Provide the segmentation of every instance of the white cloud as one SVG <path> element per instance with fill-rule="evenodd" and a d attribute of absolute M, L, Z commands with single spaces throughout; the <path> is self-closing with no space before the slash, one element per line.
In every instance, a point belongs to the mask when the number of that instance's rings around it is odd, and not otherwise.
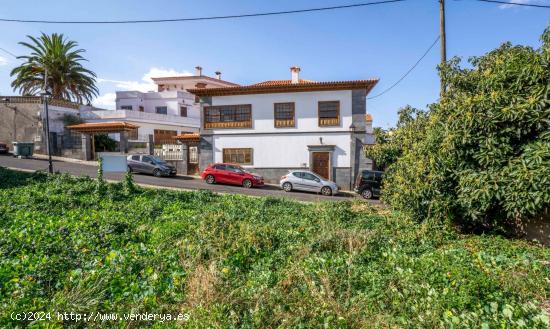
<path fill-rule="evenodd" d="M 163 68 L 151 67 L 148 72 L 143 75 L 141 81 L 125 80 L 115 80 L 99 78 L 97 80 L 98 83 L 111 83 L 115 84 L 115 87 L 124 90 L 135 90 L 143 92 L 154 91 L 158 88 L 153 82 L 152 77 L 180 76 L 189 76 L 193 75 L 188 71 L 184 71 L 180 72 L 173 69 L 165 69 Z"/>
<path fill-rule="evenodd" d="M 539 0 L 510 0 L 509 2 L 513 3 L 522 4 L 530 4 L 543 3 L 543 1 Z M 503 4 L 499 5 L 500 10 L 501 9 L 519 8 L 522 6 L 518 6 L 511 4 Z"/>
<path fill-rule="evenodd" d="M 3 66 L 8 64 L 8 60 L 4 57 L 0 56 L 0 66 Z"/>
<path fill-rule="evenodd" d="M 94 100 L 93 102 L 93 106 L 101 108 L 114 109 L 115 109 L 115 107 L 116 93 L 106 93 L 102 95 L 101 95 Z"/>

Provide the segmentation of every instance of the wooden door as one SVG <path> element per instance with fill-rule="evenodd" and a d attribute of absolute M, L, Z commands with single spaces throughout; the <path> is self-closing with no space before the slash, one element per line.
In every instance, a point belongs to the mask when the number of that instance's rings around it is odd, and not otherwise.
<path fill-rule="evenodd" d="M 326 179 L 329 179 L 329 158 L 330 160 L 329 152 L 314 152 L 312 156 L 313 158 L 313 162 L 312 171 Z"/>

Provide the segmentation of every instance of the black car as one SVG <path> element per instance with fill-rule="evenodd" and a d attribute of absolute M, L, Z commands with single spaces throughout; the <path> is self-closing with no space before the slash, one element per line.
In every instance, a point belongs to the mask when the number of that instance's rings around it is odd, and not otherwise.
<path fill-rule="evenodd" d="M 363 170 L 357 177 L 354 189 L 355 193 L 361 194 L 362 197 L 366 199 L 370 199 L 374 197 L 380 197 L 381 185 L 384 174 L 384 172 L 380 171 Z"/>
<path fill-rule="evenodd" d="M 9 150 L 7 146 L 8 145 L 4 143 L 0 143 L 0 154 L 7 154 Z"/>

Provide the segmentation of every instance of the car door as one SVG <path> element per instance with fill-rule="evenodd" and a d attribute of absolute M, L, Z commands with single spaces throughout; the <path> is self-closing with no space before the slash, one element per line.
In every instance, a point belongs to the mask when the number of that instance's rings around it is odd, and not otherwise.
<path fill-rule="evenodd" d="M 302 179 L 303 186 L 305 190 L 319 192 L 321 188 L 322 187 L 320 178 L 310 173 L 304 171 Z"/>
<path fill-rule="evenodd" d="M 227 170 L 226 165 L 215 165 L 214 168 L 214 175 L 216 182 L 221 183 L 227 183 L 228 181 L 228 174 Z"/>
<path fill-rule="evenodd" d="M 131 169 L 132 171 L 136 172 L 140 172 L 140 155 L 133 155 L 128 158 L 128 165 Z"/>
<path fill-rule="evenodd" d="M 227 182 L 230 184 L 241 185 L 243 180 L 244 173 L 238 168 L 236 166 L 230 165 L 226 165 L 227 171 L 226 173 L 227 177 Z"/>
<path fill-rule="evenodd" d="M 299 171 L 295 171 L 297 172 L 294 172 L 290 175 L 289 180 L 292 185 L 293 189 L 300 190 L 307 190 L 306 186 L 305 188 L 304 185 L 303 180 L 302 178 L 304 173 Z"/>
<path fill-rule="evenodd" d="M 142 168 L 142 172 L 150 174 L 152 174 L 155 168 L 155 163 L 151 157 L 149 156 L 142 156 L 141 166 Z"/>

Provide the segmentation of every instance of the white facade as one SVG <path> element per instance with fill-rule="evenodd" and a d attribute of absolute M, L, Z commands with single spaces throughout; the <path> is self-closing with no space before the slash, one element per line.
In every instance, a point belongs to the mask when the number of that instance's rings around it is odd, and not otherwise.
<path fill-rule="evenodd" d="M 196 119 L 200 118 L 198 105 L 195 102 L 195 97 L 191 94 L 185 91 L 174 91 L 152 92 L 143 93 L 138 91 L 116 91 L 116 110 L 129 110 L 138 112 L 155 113 L 157 113 L 157 107 L 167 107 L 167 115 L 180 116 L 180 107 L 187 107 L 187 117 Z"/>
<path fill-rule="evenodd" d="M 254 134 L 252 135 L 214 135 L 214 162 L 223 162 L 223 148 L 253 148 L 252 157 L 253 155 L 252 165 L 243 165 L 243 167 L 254 168 L 310 168 L 310 156 L 308 150 L 308 145 L 320 145 L 320 137 L 322 140 L 323 144 L 335 146 L 332 159 L 332 167 L 350 167 L 350 134 L 345 132 L 331 134 L 315 133 L 289 133 L 273 135 Z"/>
<path fill-rule="evenodd" d="M 234 133 L 240 134 L 249 133 L 294 133 L 338 131 L 342 131 L 349 132 L 349 128 L 352 122 L 351 109 L 352 94 L 350 90 L 341 90 L 337 91 L 326 91 L 283 93 L 260 94 L 225 96 L 217 96 L 212 97 L 212 106 L 223 105 L 252 104 L 252 128 L 248 129 L 213 129 L 214 134 L 223 133 L 223 134 Z M 318 101 L 340 101 L 340 122 L 339 126 L 323 127 L 319 127 L 318 122 Z M 287 128 L 275 128 L 274 123 L 274 103 L 295 102 L 295 116 L 296 122 L 295 127 Z"/>
<path fill-rule="evenodd" d="M 253 148 L 253 163 L 244 167 L 265 168 L 310 167 L 310 157 L 308 151 L 308 145 L 335 145 L 332 167 L 350 167 L 350 126 L 352 122 L 352 112 L 351 108 L 352 94 L 351 90 L 339 90 L 337 91 L 326 91 L 241 95 L 212 97 L 212 106 L 225 105 L 251 104 L 252 112 L 252 128 L 224 129 L 212 129 L 214 136 L 214 162 L 223 162 L 223 148 Z M 318 121 L 318 105 L 319 101 L 340 101 L 340 122 L 339 126 L 320 127 Z M 274 117 L 274 103 L 294 102 L 295 112 L 295 127 L 276 128 Z"/>

